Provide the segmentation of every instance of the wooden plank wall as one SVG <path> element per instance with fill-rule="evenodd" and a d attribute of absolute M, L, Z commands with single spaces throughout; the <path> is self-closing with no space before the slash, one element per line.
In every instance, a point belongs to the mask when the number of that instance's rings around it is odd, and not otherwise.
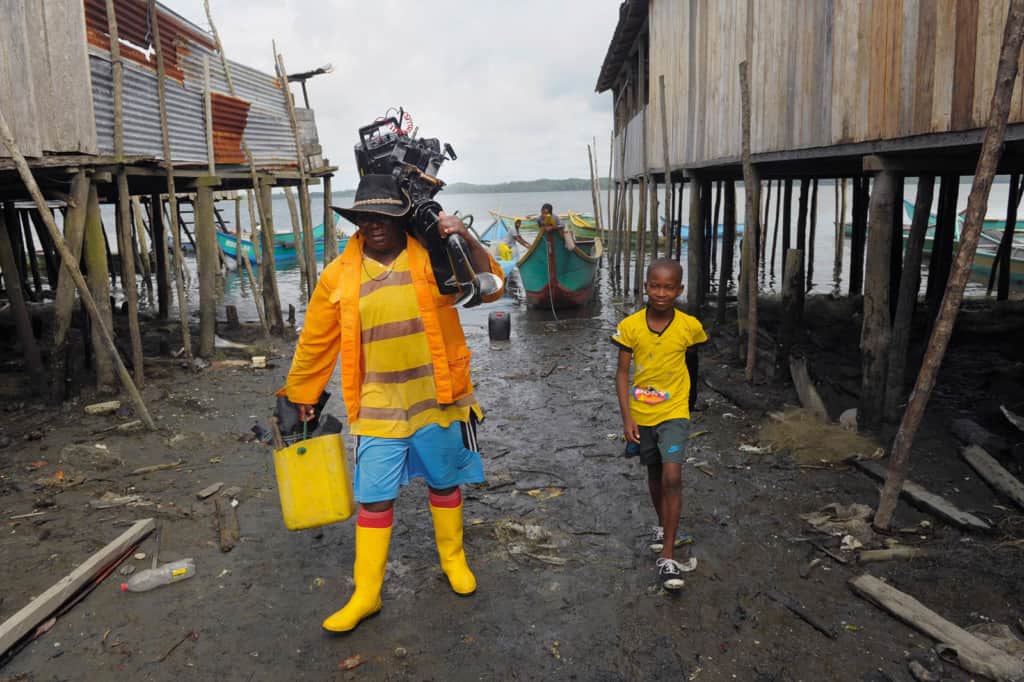
<path fill-rule="evenodd" d="M 649 42 L 650 48 L 648 157 L 651 169 L 662 170 L 661 112 L 658 77 L 664 74 L 666 83 L 670 162 L 674 168 L 736 162 L 740 153 L 740 124 L 738 66 L 750 50 L 752 94 L 752 153 L 761 154 L 982 128 L 986 123 L 1009 0 L 651 0 L 649 4 Z M 1024 123 L 1024 85 L 1017 80 L 1009 122 Z M 752 13 L 753 39 L 748 49 L 746 34 L 747 13 Z M 640 132 L 630 129 L 631 142 L 636 144 Z M 630 160 L 643 156 L 631 150 Z M 628 174 L 637 167 L 627 162 Z"/>
<path fill-rule="evenodd" d="M 0 100 L 9 123 L 22 150 L 27 156 L 37 157 L 45 153 L 98 153 L 86 41 L 85 19 L 81 0 L 0 0 L 0 81 Z M 0 149 L 0 157 L 8 156 L 5 149 Z"/>

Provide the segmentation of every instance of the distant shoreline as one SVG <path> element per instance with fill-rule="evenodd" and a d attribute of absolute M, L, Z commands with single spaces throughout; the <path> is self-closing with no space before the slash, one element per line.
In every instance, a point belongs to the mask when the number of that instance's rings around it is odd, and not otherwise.
<path fill-rule="evenodd" d="M 448 193 L 459 194 L 494 193 L 525 193 L 579 191 L 590 191 L 591 184 L 589 179 L 581 178 L 570 178 L 566 179 L 542 179 L 522 181 L 515 181 L 493 184 L 479 184 L 458 182 L 446 185 L 445 189 Z M 333 192 L 333 196 L 346 197 L 354 196 L 355 189 L 347 189 Z M 600 184 L 602 191 L 608 188 L 608 178 L 600 178 Z M 313 189 L 311 193 L 323 194 Z"/>

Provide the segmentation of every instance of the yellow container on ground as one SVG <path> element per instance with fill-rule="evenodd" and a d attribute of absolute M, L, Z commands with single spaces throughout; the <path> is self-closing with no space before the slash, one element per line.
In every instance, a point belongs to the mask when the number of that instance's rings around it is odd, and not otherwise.
<path fill-rule="evenodd" d="M 331 434 L 297 442 L 289 447 L 275 451 L 273 456 L 284 523 L 289 530 L 297 530 L 321 526 L 346 520 L 355 512 L 353 489 L 343 442 L 340 434 Z"/>

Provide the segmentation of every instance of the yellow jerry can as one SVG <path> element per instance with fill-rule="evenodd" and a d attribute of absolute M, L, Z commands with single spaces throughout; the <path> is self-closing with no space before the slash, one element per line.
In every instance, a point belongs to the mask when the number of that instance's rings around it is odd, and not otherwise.
<path fill-rule="evenodd" d="M 301 440 L 286 448 L 276 450 L 273 456 L 284 524 L 290 531 L 322 526 L 346 520 L 355 512 L 353 489 L 344 444 L 340 434 L 331 434 L 309 439 Z"/>

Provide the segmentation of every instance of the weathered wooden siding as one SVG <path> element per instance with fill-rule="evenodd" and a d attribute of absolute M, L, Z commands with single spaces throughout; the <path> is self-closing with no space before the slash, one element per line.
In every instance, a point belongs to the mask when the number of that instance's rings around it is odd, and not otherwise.
<path fill-rule="evenodd" d="M 659 173 L 663 165 L 659 76 L 665 75 L 670 163 L 673 168 L 735 163 L 741 151 L 738 63 L 748 57 L 751 65 L 752 110 L 751 149 L 757 155 L 977 129 L 986 123 L 1009 0 L 650 0 L 648 14 L 650 65 L 649 75 L 648 166 Z M 1009 123 L 1024 123 L 1024 87 L 1017 81 Z M 639 144 L 640 135 L 631 135 L 630 147 Z M 631 159 L 643 153 L 630 151 Z"/>
<path fill-rule="evenodd" d="M 97 146 L 87 54 L 85 19 L 81 0 L 0 0 L 0 105 L 23 153 L 34 158 L 46 152 L 72 152 L 95 153 Z M 7 150 L 0 147 L 0 157 L 8 156 Z"/>

